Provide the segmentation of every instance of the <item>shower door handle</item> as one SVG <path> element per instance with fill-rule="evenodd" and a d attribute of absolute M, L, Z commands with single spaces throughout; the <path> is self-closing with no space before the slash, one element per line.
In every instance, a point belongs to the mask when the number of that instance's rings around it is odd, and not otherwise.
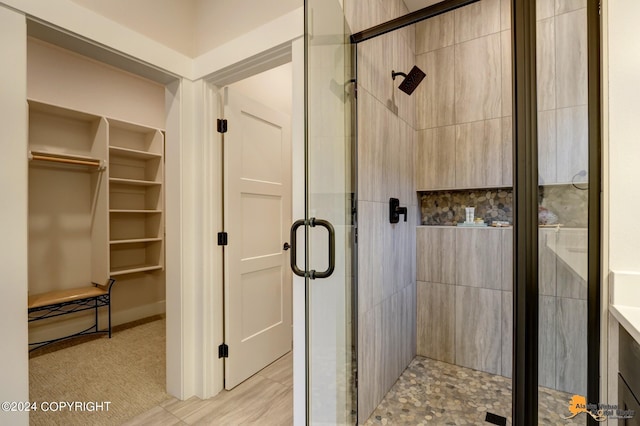
<path fill-rule="evenodd" d="M 290 235 L 291 244 L 290 263 L 293 273 L 301 277 L 309 277 L 310 279 L 323 278 L 329 277 L 335 271 L 335 230 L 331 223 L 325 220 L 313 218 L 307 220 L 300 219 L 294 222 L 291 228 Z M 310 270 L 309 272 L 303 271 L 297 266 L 297 231 L 299 227 L 305 225 L 309 225 L 310 227 L 321 226 L 328 230 L 329 244 L 328 250 L 329 260 L 328 268 L 324 271 L 318 272 L 314 270 Z"/>

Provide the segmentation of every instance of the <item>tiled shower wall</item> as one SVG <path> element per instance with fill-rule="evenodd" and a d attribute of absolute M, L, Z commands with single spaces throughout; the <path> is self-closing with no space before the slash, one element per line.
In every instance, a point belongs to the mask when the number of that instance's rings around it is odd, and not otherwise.
<path fill-rule="evenodd" d="M 425 86 L 416 90 L 418 166 L 416 177 L 418 190 L 432 190 L 495 187 L 507 187 L 512 185 L 511 152 L 511 44 L 509 0 L 483 0 L 479 2 L 435 17 L 416 24 L 416 62 L 427 74 Z"/>
<path fill-rule="evenodd" d="M 415 234 L 418 215 L 417 198 L 414 183 L 414 122 L 415 116 L 414 99 L 397 89 L 401 81 L 390 78 L 392 70 L 406 72 L 415 64 L 415 45 L 414 28 L 410 27 L 358 44 L 358 285 L 358 381 L 358 415 L 361 422 L 366 420 L 411 361 L 415 355 L 416 300 L 415 295 Z M 407 13 L 403 0 L 354 0 L 345 3 L 347 19 L 353 33 Z M 408 206 L 408 219 L 395 224 L 389 224 L 388 202 L 390 197 L 399 198 L 401 206 Z"/>
<path fill-rule="evenodd" d="M 417 149 L 416 179 L 418 190 L 423 191 L 422 224 L 448 224 L 457 221 L 457 206 L 467 202 L 459 200 L 442 208 L 449 188 L 469 199 L 474 192 L 466 188 L 511 186 L 511 42 L 509 0 L 483 0 L 477 3 L 420 23 L 416 29 L 417 62 L 428 74 L 425 90 L 417 90 Z M 565 250 L 575 252 L 586 248 L 586 192 L 579 172 L 586 169 L 586 4 L 584 0 L 538 0 L 538 81 L 540 182 L 543 186 L 541 205 L 557 215 L 560 223 L 573 229 L 540 230 L 540 270 L 541 280 L 540 313 L 540 384 L 575 393 L 585 392 L 586 286 L 582 264 L 568 265 L 559 255 Z M 418 231 L 417 329 L 419 354 L 502 375 L 510 375 L 510 337 L 512 293 L 504 274 L 510 257 L 508 247 L 510 230 L 485 230 L 430 227 L 421 227 Z"/>

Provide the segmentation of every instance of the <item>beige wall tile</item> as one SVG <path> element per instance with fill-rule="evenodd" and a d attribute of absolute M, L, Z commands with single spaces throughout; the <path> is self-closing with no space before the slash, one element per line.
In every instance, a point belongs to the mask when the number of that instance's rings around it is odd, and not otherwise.
<path fill-rule="evenodd" d="M 400 164 L 398 170 L 400 185 L 399 199 L 403 205 L 417 205 L 417 201 L 415 177 L 416 147 L 415 141 L 416 137 L 416 131 L 407 122 L 399 121 L 399 150 Z"/>
<path fill-rule="evenodd" d="M 455 126 L 449 126 L 430 129 L 416 132 L 418 140 L 417 145 L 416 185 L 418 190 L 453 188 L 455 185 L 455 153 L 456 149 L 455 138 Z"/>
<path fill-rule="evenodd" d="M 454 344 L 455 320 L 455 286 L 451 285 L 418 281 L 417 286 L 417 354 L 423 356 L 450 363 L 455 363 Z"/>
<path fill-rule="evenodd" d="M 454 12 L 450 12 L 420 22 L 415 25 L 416 43 L 416 54 L 424 53 L 453 45 L 454 41 Z"/>
<path fill-rule="evenodd" d="M 359 390 L 358 395 L 358 413 L 361 418 L 368 418 L 375 409 L 384 395 L 383 390 L 383 380 L 381 368 L 382 362 L 382 347 L 383 343 L 382 316 L 382 310 L 380 304 L 378 306 L 366 313 L 359 315 L 358 352 Z M 361 391 L 364 389 L 368 391 Z"/>
<path fill-rule="evenodd" d="M 502 139 L 501 134 L 502 126 L 501 119 L 472 122 L 456 126 L 456 187 L 465 188 L 475 188 L 489 186 L 500 186 L 502 182 Z"/>
<path fill-rule="evenodd" d="M 502 316 L 501 303 L 501 291 L 460 286 L 456 286 L 456 299 L 455 304 L 456 318 L 455 341 L 455 352 L 456 364 L 467 367 L 499 375 L 501 371 L 502 340 L 501 329 Z"/>
<path fill-rule="evenodd" d="M 417 272 L 416 276 L 418 281 L 423 281 L 450 284 L 455 284 L 456 260 L 456 232 L 455 228 L 448 229 L 429 227 L 418 227 L 416 230 L 416 266 Z"/>
<path fill-rule="evenodd" d="M 511 28 L 512 15 L 511 10 L 511 0 L 501 0 L 500 9 L 500 20 L 501 24 L 500 29 L 502 30 L 506 30 Z"/>
<path fill-rule="evenodd" d="M 555 0 L 536 0 L 536 19 L 539 20 L 548 18 L 554 16 L 555 12 Z M 563 1 L 565 0 L 560 0 Z"/>
<path fill-rule="evenodd" d="M 401 327 L 402 334 L 409 337 L 408 339 L 404 339 L 403 345 L 404 349 L 403 354 L 403 363 L 406 367 L 411 362 L 416 355 L 417 341 L 417 289 L 415 279 L 412 284 L 406 287 L 403 291 L 402 313 L 403 317 Z"/>
<path fill-rule="evenodd" d="M 511 292 L 513 289 L 513 229 L 504 229 L 500 231 L 501 237 L 501 272 L 502 290 Z"/>
<path fill-rule="evenodd" d="M 485 119 L 500 117 L 502 113 L 501 100 L 501 52 L 500 33 L 490 35 L 462 43 L 455 46 L 455 118 L 458 123 L 463 123 Z"/>
<path fill-rule="evenodd" d="M 539 340 L 538 353 L 539 360 L 538 377 L 539 385 L 550 388 L 555 388 L 556 368 L 556 333 L 557 321 L 556 323 L 557 299 L 554 297 L 540 295 L 539 300 Z"/>
<path fill-rule="evenodd" d="M 555 0 L 555 13 L 558 15 L 575 10 L 582 8 L 586 8 L 586 0 Z"/>
<path fill-rule="evenodd" d="M 345 2 L 345 13 L 346 19 L 351 31 L 354 33 L 358 32 L 384 22 L 387 12 L 381 0 L 352 0 Z"/>
<path fill-rule="evenodd" d="M 513 340 L 513 291 L 503 291 L 501 295 L 501 340 L 501 375 L 510 378 L 512 377 Z"/>
<path fill-rule="evenodd" d="M 585 394 L 587 381 L 587 300 L 562 298 L 557 298 L 556 353 L 556 389 L 575 394 Z"/>
<path fill-rule="evenodd" d="M 400 343 L 402 337 L 400 327 L 400 298 L 398 292 L 381 303 L 381 313 L 383 338 L 382 353 L 382 360 L 378 371 L 382 374 L 383 380 L 382 387 L 384 396 L 402 373 L 403 368 L 400 364 L 401 358 L 401 347 Z"/>
<path fill-rule="evenodd" d="M 385 107 L 366 90 L 360 88 L 358 103 L 358 126 L 359 134 L 357 146 L 358 160 L 358 192 L 361 200 L 374 201 L 379 190 L 383 183 L 384 178 L 382 172 L 384 150 L 383 146 L 385 133 L 389 136 L 391 132 L 385 131 L 385 122 L 388 118 L 388 112 Z"/>
<path fill-rule="evenodd" d="M 391 79 L 391 74 L 393 66 L 393 60 L 395 48 L 393 42 L 396 37 L 391 35 L 385 35 L 360 43 L 357 48 L 358 72 L 358 81 L 359 89 L 365 89 L 376 98 L 384 105 L 393 108 L 391 98 L 395 91 L 395 82 Z"/>
<path fill-rule="evenodd" d="M 382 231 L 380 231 L 383 225 L 382 221 L 382 213 L 383 205 L 379 203 L 368 202 L 364 201 L 358 201 L 358 305 L 358 310 L 361 314 L 367 312 L 373 308 L 374 293 L 380 293 L 382 288 L 383 270 L 382 271 L 383 264 L 380 260 L 382 257 L 382 249 L 384 242 Z"/>
<path fill-rule="evenodd" d="M 454 47 L 452 46 L 416 56 L 417 65 L 426 73 L 426 77 L 413 94 L 416 104 L 416 125 L 418 129 L 422 129 L 449 125 L 454 123 Z"/>
<path fill-rule="evenodd" d="M 538 110 L 541 111 L 555 108 L 556 102 L 556 75 L 556 67 L 555 58 L 556 54 L 555 45 L 555 18 L 551 17 L 537 22 L 536 43 L 537 53 L 536 51 L 537 79 L 537 90 Z"/>
<path fill-rule="evenodd" d="M 577 107 L 567 108 L 556 110 L 557 160 L 557 178 L 558 182 L 563 182 L 570 183 L 575 174 L 582 170 L 588 170 L 588 113 L 586 105 Z"/>
<path fill-rule="evenodd" d="M 400 154 L 398 149 L 399 127 L 399 118 L 391 113 L 386 107 L 364 90 L 359 90 L 359 102 L 358 127 L 359 131 L 358 148 L 358 167 L 359 171 L 358 186 L 360 199 L 369 201 L 388 202 L 389 197 L 397 196 L 400 190 L 398 167 L 400 167 Z"/>
<path fill-rule="evenodd" d="M 502 290 L 502 273 L 501 269 L 502 251 L 501 231 L 481 229 L 456 228 L 455 247 L 456 284 L 462 286 L 478 287 Z"/>
<path fill-rule="evenodd" d="M 507 31 L 502 31 L 500 40 L 501 44 L 501 98 L 502 116 L 504 117 L 512 115 L 512 108 L 513 98 L 512 94 L 513 90 L 512 77 L 512 67 L 511 34 L 511 30 Z"/>
<path fill-rule="evenodd" d="M 587 42 L 586 19 L 586 9 L 580 9 L 575 11 L 557 16 L 555 32 L 556 42 L 556 74 L 557 108 L 587 104 Z"/>
<path fill-rule="evenodd" d="M 482 0 L 482 1 L 454 10 L 455 34 L 455 42 L 458 43 L 473 39 L 500 31 L 500 22 L 501 18 L 500 7 L 500 0 Z"/>
<path fill-rule="evenodd" d="M 513 159 L 512 155 L 513 151 L 513 139 L 512 116 L 501 118 L 502 156 L 502 184 L 508 187 L 513 186 Z"/>
<path fill-rule="evenodd" d="M 557 182 L 556 163 L 556 153 L 557 149 L 556 142 L 556 110 L 538 111 L 538 162 L 539 184 L 545 184 Z"/>

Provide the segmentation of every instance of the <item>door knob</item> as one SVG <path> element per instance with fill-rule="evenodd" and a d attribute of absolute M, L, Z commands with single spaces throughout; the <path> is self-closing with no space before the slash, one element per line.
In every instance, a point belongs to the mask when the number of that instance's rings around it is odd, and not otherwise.
<path fill-rule="evenodd" d="M 291 247 L 289 243 L 287 242 L 285 242 L 283 246 L 283 250 L 287 251 L 285 250 L 287 250 Z"/>

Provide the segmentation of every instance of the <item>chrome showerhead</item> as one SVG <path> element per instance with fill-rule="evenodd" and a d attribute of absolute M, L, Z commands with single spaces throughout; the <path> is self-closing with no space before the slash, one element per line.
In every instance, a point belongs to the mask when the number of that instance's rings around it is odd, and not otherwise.
<path fill-rule="evenodd" d="M 392 70 L 392 79 L 395 80 L 395 77 L 399 75 L 405 77 L 401 84 L 397 87 L 410 96 L 424 78 L 426 75 L 421 69 L 414 65 L 408 74 L 400 72 L 396 72 Z"/>

